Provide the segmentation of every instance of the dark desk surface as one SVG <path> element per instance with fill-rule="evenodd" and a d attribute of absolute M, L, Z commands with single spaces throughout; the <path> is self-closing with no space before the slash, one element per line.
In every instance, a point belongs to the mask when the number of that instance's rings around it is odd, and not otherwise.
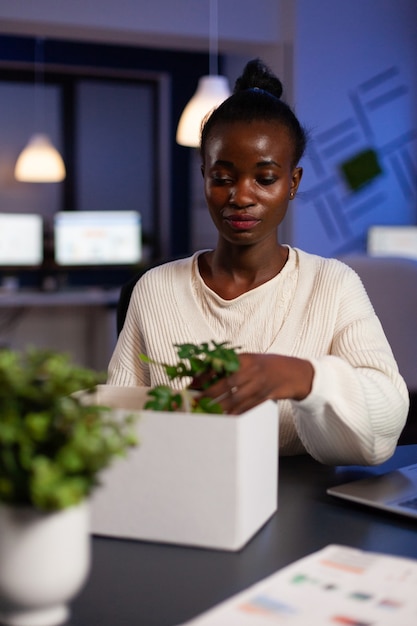
<path fill-rule="evenodd" d="M 192 618 L 212 606 L 290 563 L 331 543 L 337 543 L 358 548 L 417 559 L 417 521 L 334 499 L 326 494 L 326 488 L 332 485 L 417 462 L 417 445 L 400 446 L 392 459 L 379 467 L 372 468 L 352 467 L 334 468 L 321 465 L 308 456 L 280 458 L 278 511 L 253 539 L 240 552 L 234 553 L 122 540 L 95 538 L 93 542 L 93 560 L 91 574 L 85 587 L 72 604 L 71 626 L 174 626 Z"/>

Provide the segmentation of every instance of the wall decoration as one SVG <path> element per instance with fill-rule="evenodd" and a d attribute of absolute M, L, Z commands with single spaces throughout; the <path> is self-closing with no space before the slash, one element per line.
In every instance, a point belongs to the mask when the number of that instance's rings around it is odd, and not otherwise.
<path fill-rule="evenodd" d="M 399 203 L 407 203 L 413 207 L 414 214 L 410 211 L 410 222 L 415 222 L 415 207 L 417 192 L 417 129 L 408 127 L 406 122 L 412 117 L 404 112 L 412 106 L 409 90 L 403 79 L 399 68 L 393 66 L 385 69 L 359 84 L 348 94 L 351 114 L 330 127 L 318 133 L 310 143 L 308 156 L 316 181 L 301 194 L 301 199 L 314 211 L 327 244 L 329 256 L 337 256 L 348 252 L 365 251 L 367 230 L 374 223 L 396 224 L 404 220 L 404 214 L 399 220 L 395 210 Z M 303 215 L 307 206 L 303 206 Z"/>
<path fill-rule="evenodd" d="M 377 176 L 381 174 L 382 170 L 378 159 L 378 155 L 374 149 L 367 149 L 357 154 L 349 160 L 342 163 L 341 166 L 342 173 L 345 177 L 345 181 L 352 190 L 357 191 L 366 184 L 370 182 Z"/>

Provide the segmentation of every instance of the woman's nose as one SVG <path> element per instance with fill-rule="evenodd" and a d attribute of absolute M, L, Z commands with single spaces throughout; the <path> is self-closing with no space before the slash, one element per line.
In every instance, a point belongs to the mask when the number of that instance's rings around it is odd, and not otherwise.
<path fill-rule="evenodd" d="M 230 203 L 240 208 L 243 208 L 252 205 L 256 202 L 254 191 L 249 181 L 242 181 L 238 182 L 232 187 L 230 195 Z"/>

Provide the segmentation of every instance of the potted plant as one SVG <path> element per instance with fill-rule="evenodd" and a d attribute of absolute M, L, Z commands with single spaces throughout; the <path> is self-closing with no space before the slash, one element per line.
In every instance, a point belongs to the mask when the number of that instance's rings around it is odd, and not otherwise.
<path fill-rule="evenodd" d="M 218 343 L 213 341 L 211 345 L 205 342 L 199 345 L 187 343 L 183 344 L 176 344 L 178 359 L 177 364 L 156 363 L 143 354 L 139 356 L 144 362 L 153 363 L 164 368 L 170 380 L 187 378 L 191 379 L 191 384 L 197 379 L 202 382 L 200 391 L 206 389 L 220 379 L 229 375 L 239 369 L 239 363 L 237 348 L 228 346 L 228 342 Z M 152 388 L 149 392 L 149 399 L 143 408 L 158 411 L 182 411 L 200 413 L 222 413 L 222 407 L 210 398 L 200 396 L 196 388 L 188 386 L 184 390 L 177 391 L 166 385 L 159 385 Z"/>
<path fill-rule="evenodd" d="M 67 602 L 78 592 L 87 577 L 89 566 L 89 496 L 99 481 L 99 474 L 115 457 L 125 455 L 129 447 L 137 444 L 132 427 L 133 416 L 115 420 L 110 410 L 87 402 L 86 398 L 103 379 L 103 374 L 71 364 L 67 355 L 51 351 L 31 348 L 22 353 L 0 349 L 0 623 L 16 626 L 50 625 L 62 623 L 68 616 Z"/>

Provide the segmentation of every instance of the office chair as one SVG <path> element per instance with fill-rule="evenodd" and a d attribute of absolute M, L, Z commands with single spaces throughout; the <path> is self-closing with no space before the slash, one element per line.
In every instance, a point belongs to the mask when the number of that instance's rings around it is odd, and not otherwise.
<path fill-rule="evenodd" d="M 180 256 L 169 259 L 162 260 L 144 268 L 123 285 L 122 285 L 116 310 L 116 320 L 117 336 L 119 335 L 123 327 L 125 320 L 131 296 L 133 290 L 138 280 L 147 270 L 167 262 L 184 258 L 184 256 Z"/>
<path fill-rule="evenodd" d="M 407 385 L 410 396 L 410 409 L 406 427 L 399 443 L 417 443 L 417 261 L 410 258 L 396 257 L 375 257 L 357 254 L 344 256 L 340 259 L 355 270 L 361 279 L 383 327 L 396 359 L 401 373 Z"/>
<path fill-rule="evenodd" d="M 132 292 L 138 280 L 142 276 L 143 272 L 140 272 L 123 285 L 122 285 L 116 309 L 116 318 L 117 336 L 119 335 L 123 327 L 125 320 Z"/>

